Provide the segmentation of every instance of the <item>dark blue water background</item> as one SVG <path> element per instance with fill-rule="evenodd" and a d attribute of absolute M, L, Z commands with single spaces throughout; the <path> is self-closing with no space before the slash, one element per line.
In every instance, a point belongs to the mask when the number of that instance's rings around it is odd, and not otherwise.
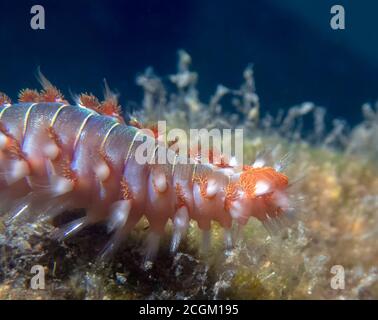
<path fill-rule="evenodd" d="M 353 124 L 360 120 L 360 105 L 365 102 L 374 102 L 378 96 L 378 1 L 314 0 L 261 0 L 231 1 L 193 0 L 189 1 L 117 0 L 108 1 L 100 0 L 62 1 L 54 0 L 16 1 L 0 0 L 0 89 L 15 97 L 19 89 L 25 87 L 38 87 L 34 76 L 38 65 L 49 79 L 65 92 L 92 91 L 100 95 L 103 77 L 121 93 L 121 101 L 125 106 L 129 100 L 140 101 L 143 92 L 135 85 L 135 76 L 151 64 L 159 76 L 175 73 L 177 49 L 184 48 L 193 56 L 193 68 L 200 73 L 199 86 L 201 96 L 206 102 L 219 82 L 234 88 L 240 84 L 242 71 L 249 62 L 254 64 L 258 92 L 260 96 L 263 110 L 275 111 L 305 101 L 312 101 L 327 108 L 330 117 L 343 117 Z M 330 28 L 330 9 L 333 4 L 343 4 L 346 12 L 346 30 L 336 32 Z M 46 11 L 46 30 L 35 31 L 30 28 L 30 7 L 35 4 L 42 4 Z"/>

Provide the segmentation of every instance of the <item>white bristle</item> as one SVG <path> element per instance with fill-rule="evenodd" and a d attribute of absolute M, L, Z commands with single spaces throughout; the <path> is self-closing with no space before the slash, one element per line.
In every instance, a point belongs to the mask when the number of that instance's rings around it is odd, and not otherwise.
<path fill-rule="evenodd" d="M 260 168 L 264 167 L 265 163 L 265 160 L 260 158 L 259 158 L 257 159 L 256 159 L 252 166 L 254 168 Z"/>
<path fill-rule="evenodd" d="M 44 155 L 51 160 L 55 160 L 57 157 L 59 153 L 59 149 L 57 145 L 55 143 L 51 142 L 47 144 L 46 144 L 43 149 Z"/>
<path fill-rule="evenodd" d="M 46 159 L 45 164 L 46 171 L 48 176 L 51 180 L 52 178 L 57 176 L 56 173 L 54 166 L 51 160 L 50 159 Z"/>
<path fill-rule="evenodd" d="M 275 192 L 275 201 L 276 205 L 284 209 L 288 208 L 289 206 L 289 199 L 287 195 L 281 192 Z"/>
<path fill-rule="evenodd" d="M 188 227 L 189 217 L 188 211 L 187 207 L 183 206 L 177 210 L 177 211 L 174 218 L 174 224 L 175 228 L 180 229 L 185 229 Z"/>
<path fill-rule="evenodd" d="M 27 211 L 30 205 L 21 203 L 21 205 L 14 208 L 13 207 L 10 213 L 9 212 L 10 218 L 8 221 L 11 222 L 15 220 L 25 212 Z"/>
<path fill-rule="evenodd" d="M 257 180 L 255 187 L 255 192 L 254 192 L 256 196 L 260 196 L 265 194 L 269 192 L 270 192 L 270 185 L 265 181 L 260 181 L 262 180 L 258 181 Z"/>
<path fill-rule="evenodd" d="M 217 184 L 216 181 L 212 180 L 209 180 L 208 182 L 206 191 L 207 197 L 211 198 L 215 196 L 217 194 L 218 190 L 219 189 Z"/>
<path fill-rule="evenodd" d="M 29 166 L 27 162 L 23 160 L 15 160 L 17 161 L 13 161 L 11 171 L 10 169 L 10 174 L 7 178 L 7 180 L 8 184 L 12 184 L 24 178 L 30 174 L 30 171 Z"/>
<path fill-rule="evenodd" d="M 100 181 L 104 181 L 109 177 L 110 173 L 110 169 L 108 165 L 104 162 L 102 162 L 96 166 L 94 170 L 97 177 Z"/>
<path fill-rule="evenodd" d="M 225 175 L 226 176 L 233 176 L 235 173 L 235 169 L 233 168 L 214 168 L 214 170 L 216 170 L 221 173 Z"/>
<path fill-rule="evenodd" d="M 238 201 L 234 201 L 230 209 L 230 214 L 233 219 L 236 219 L 240 217 L 242 213 L 242 208 L 239 202 Z"/>
<path fill-rule="evenodd" d="M 164 173 L 159 173 L 154 176 L 154 184 L 158 192 L 162 193 L 165 192 L 168 186 L 166 177 Z"/>
<path fill-rule="evenodd" d="M 53 189 L 53 194 L 56 196 L 62 195 L 69 192 L 73 190 L 74 186 L 74 183 L 70 180 L 63 177 L 56 177 L 54 180 L 52 187 Z"/>
<path fill-rule="evenodd" d="M 58 240 L 58 241 L 62 241 L 75 234 L 82 230 L 82 229 L 88 225 L 87 217 L 83 217 L 72 221 L 61 227 L 56 231 L 52 234 L 52 238 Z"/>
<path fill-rule="evenodd" d="M 232 249 L 233 245 L 232 237 L 232 233 L 230 229 L 225 229 L 224 232 L 224 240 L 226 249 Z"/>
<path fill-rule="evenodd" d="M 107 225 L 108 231 L 109 232 L 122 227 L 126 224 L 131 208 L 131 201 L 129 200 L 120 200 L 113 204 L 112 209 L 112 211 L 110 219 Z"/>
<path fill-rule="evenodd" d="M 285 155 L 276 163 L 275 162 L 274 169 L 278 172 L 280 172 L 284 170 L 288 165 L 291 160 L 291 156 L 289 153 Z"/>
<path fill-rule="evenodd" d="M 229 162 L 229 165 L 233 167 L 238 166 L 238 162 L 236 157 L 235 156 L 231 157 L 231 158 Z"/>
<path fill-rule="evenodd" d="M 4 134 L 0 132 L 0 150 L 4 150 L 8 142 L 8 137 Z"/>
<path fill-rule="evenodd" d="M 152 231 L 148 234 L 146 241 L 146 253 L 143 267 L 146 271 L 152 267 L 152 263 L 156 256 L 158 249 L 159 249 L 160 241 L 161 236 L 157 233 Z"/>
<path fill-rule="evenodd" d="M 175 215 L 173 222 L 174 226 L 174 231 L 171 243 L 171 252 L 176 252 L 178 248 L 182 238 L 188 227 L 189 223 L 189 215 L 187 207 L 183 206 L 183 207 L 179 208 Z"/>

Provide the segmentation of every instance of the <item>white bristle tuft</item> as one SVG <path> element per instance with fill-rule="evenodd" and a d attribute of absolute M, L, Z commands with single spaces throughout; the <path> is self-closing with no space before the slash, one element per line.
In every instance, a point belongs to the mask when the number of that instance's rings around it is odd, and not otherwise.
<path fill-rule="evenodd" d="M 52 187 L 54 196 L 57 196 L 62 195 L 69 192 L 73 190 L 74 186 L 74 185 L 73 181 L 70 180 L 63 177 L 61 177 L 57 176 L 54 180 Z"/>
<path fill-rule="evenodd" d="M 167 181 L 166 177 L 164 173 L 157 173 L 159 174 L 155 174 L 154 179 L 154 184 L 156 188 L 159 193 L 163 193 L 167 190 L 168 184 L 167 186 Z"/>
<path fill-rule="evenodd" d="M 23 204 L 23 203 L 19 206 L 14 207 L 16 208 L 12 208 L 11 212 L 9 213 L 10 217 L 8 221 L 8 223 L 16 220 L 22 215 L 29 209 L 29 205 L 27 204 Z"/>
<path fill-rule="evenodd" d="M 94 170 L 96 175 L 99 180 L 103 182 L 104 181 L 109 177 L 110 173 L 110 169 L 108 165 L 104 162 L 102 162 L 96 166 Z"/>
<path fill-rule="evenodd" d="M 88 223 L 87 221 L 87 217 L 83 217 L 72 221 L 60 228 L 52 234 L 52 238 L 58 241 L 62 241 L 74 235 L 86 227 Z"/>
<path fill-rule="evenodd" d="M 218 185 L 217 185 L 216 181 L 212 180 L 209 180 L 208 182 L 206 191 L 207 197 L 211 198 L 215 196 L 217 193 L 219 189 Z"/>
<path fill-rule="evenodd" d="M 50 180 L 54 177 L 58 176 L 57 175 L 53 164 L 51 160 L 50 159 L 46 159 L 45 164 L 45 166 L 46 172 Z"/>
<path fill-rule="evenodd" d="M 224 232 L 224 236 L 225 248 L 228 250 L 232 249 L 233 246 L 232 233 L 230 229 L 225 229 Z"/>
<path fill-rule="evenodd" d="M 234 156 L 232 157 L 231 158 L 229 162 L 229 165 L 233 167 L 234 167 L 238 166 L 238 162 L 236 157 Z"/>
<path fill-rule="evenodd" d="M 285 193 L 276 191 L 275 194 L 275 204 L 283 209 L 285 209 L 289 207 L 290 202 L 288 197 Z"/>
<path fill-rule="evenodd" d="M 110 219 L 107 225 L 108 232 L 110 232 L 116 229 L 122 228 L 126 223 L 131 209 L 131 201 L 129 200 L 120 200 L 113 204 L 112 209 L 112 211 Z"/>
<path fill-rule="evenodd" d="M 282 172 L 289 164 L 291 160 L 292 162 L 292 156 L 288 153 L 281 158 L 281 159 L 275 163 L 274 168 L 277 172 Z"/>
<path fill-rule="evenodd" d="M 127 233 L 125 227 L 129 217 L 132 203 L 130 200 L 121 200 L 114 203 L 111 209 L 112 211 L 110 219 L 107 225 L 108 232 L 114 231 L 114 232 L 111 238 L 103 249 L 99 256 L 99 261 L 103 260 L 107 260 L 111 258 L 111 257 L 121 244 L 123 241 Z"/>
<path fill-rule="evenodd" d="M 14 162 L 13 160 L 11 167 L 10 172 L 7 178 L 7 182 L 8 184 L 12 184 L 24 178 L 30 174 L 30 171 L 29 166 L 27 162 L 23 160 L 15 160 Z"/>
<path fill-rule="evenodd" d="M 253 164 L 252 167 L 255 168 L 260 168 L 264 167 L 265 163 L 266 163 L 264 159 L 258 158 L 260 159 L 256 159 Z"/>
<path fill-rule="evenodd" d="M 265 181 L 259 180 L 261 181 L 257 181 L 255 186 L 255 190 L 254 192 L 256 196 L 261 196 L 265 194 L 270 192 L 270 185 Z"/>
<path fill-rule="evenodd" d="M 241 216 L 242 212 L 242 208 L 240 203 L 238 201 L 234 201 L 232 204 L 232 205 L 229 212 L 231 216 L 233 219 L 237 219 Z"/>
<path fill-rule="evenodd" d="M 158 251 L 160 243 L 160 236 L 158 233 L 151 231 L 148 235 L 146 241 L 146 245 L 145 250 L 146 252 L 143 267 L 146 270 L 150 269 Z"/>
<path fill-rule="evenodd" d="M 4 150 L 7 145 L 8 141 L 9 138 L 4 134 L 0 132 L 0 150 Z"/>
<path fill-rule="evenodd" d="M 55 143 L 51 142 L 44 146 L 43 151 L 44 155 L 51 160 L 55 160 L 58 157 L 59 153 L 59 149 L 57 145 Z"/>
<path fill-rule="evenodd" d="M 171 247 L 170 249 L 172 253 L 176 252 L 178 248 L 182 238 L 186 231 L 189 225 L 189 215 L 187 207 L 183 206 L 183 207 L 179 208 L 175 215 L 173 222 L 174 226 L 174 231 L 171 243 Z"/>

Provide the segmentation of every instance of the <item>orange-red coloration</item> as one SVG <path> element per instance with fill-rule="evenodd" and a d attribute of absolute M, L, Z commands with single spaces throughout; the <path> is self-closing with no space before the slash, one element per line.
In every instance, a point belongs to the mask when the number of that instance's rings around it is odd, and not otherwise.
<path fill-rule="evenodd" d="M 208 162 L 218 167 L 219 168 L 231 168 L 231 167 L 228 162 L 228 159 L 219 151 L 215 148 L 210 146 L 208 151 L 207 149 L 207 154 L 202 150 L 201 145 L 198 145 L 193 147 L 189 149 L 188 156 L 194 159 L 197 159 L 199 163 L 201 163 L 201 159 L 206 158 L 208 159 Z"/>
<path fill-rule="evenodd" d="M 273 168 L 269 167 L 258 168 L 248 167 L 245 166 L 245 171 L 241 174 L 239 183 L 241 187 L 251 199 L 255 197 L 255 189 L 257 181 L 263 181 L 269 184 L 270 189 L 275 190 L 281 190 L 285 189 L 288 185 L 288 177 L 285 175 L 276 171 Z"/>
<path fill-rule="evenodd" d="M 8 132 L 2 123 L 0 121 L 0 132 L 9 138 L 5 151 L 9 156 L 12 159 L 23 160 L 27 161 L 27 158 L 22 149 L 18 140 Z"/>
<path fill-rule="evenodd" d="M 54 86 L 50 86 L 42 90 L 40 94 L 40 101 L 47 102 L 62 102 L 67 103 L 67 102 L 64 98 L 64 97 L 58 89 Z"/>
<path fill-rule="evenodd" d="M 176 192 L 177 202 L 177 208 L 182 208 L 180 207 L 186 206 L 186 201 L 184 193 L 182 187 L 179 183 L 176 183 L 175 192 Z"/>
<path fill-rule="evenodd" d="M 22 90 L 21 90 L 18 97 L 18 101 L 21 103 L 35 102 L 39 102 L 41 98 L 40 95 L 37 90 L 29 89 L 24 89 Z"/>
<path fill-rule="evenodd" d="M 142 129 L 143 127 L 143 126 L 140 121 L 139 122 L 136 118 L 132 118 L 129 122 L 129 125 L 139 129 Z"/>
<path fill-rule="evenodd" d="M 11 136 L 8 131 L 5 127 L 3 123 L 0 121 L 0 132 L 4 134 L 5 136 L 9 137 Z"/>
<path fill-rule="evenodd" d="M 60 150 L 62 146 L 62 144 L 61 140 L 53 127 L 49 127 L 46 129 L 48 137 L 52 140 L 53 140 L 56 145 Z"/>
<path fill-rule="evenodd" d="M 23 152 L 19 143 L 16 139 L 12 139 L 11 142 L 11 144 L 7 147 L 6 151 L 8 152 L 10 158 L 13 159 L 28 161 L 26 156 Z"/>
<path fill-rule="evenodd" d="M 199 185 L 200 193 L 202 197 L 207 198 L 207 192 L 208 180 L 206 176 L 204 175 L 198 175 L 194 177 L 193 182 L 197 183 Z"/>
<path fill-rule="evenodd" d="M 11 104 L 11 99 L 5 94 L 1 92 L 0 93 L 0 106 L 3 105 L 7 104 Z"/>
<path fill-rule="evenodd" d="M 152 131 L 153 135 L 153 136 L 156 140 L 159 136 L 158 124 L 142 124 L 141 122 L 134 118 L 133 118 L 129 121 L 129 125 L 139 129 L 147 129 Z"/>
<path fill-rule="evenodd" d="M 75 183 L 77 182 L 77 176 L 74 170 L 71 169 L 71 161 L 68 159 L 64 159 L 61 164 L 61 175 L 65 178 Z"/>
<path fill-rule="evenodd" d="M 120 188 L 121 198 L 124 200 L 131 200 L 133 199 L 133 195 L 127 182 L 125 178 L 123 176 L 120 183 Z"/>
<path fill-rule="evenodd" d="M 225 192 L 225 196 L 224 209 L 227 211 L 229 211 L 231 207 L 232 202 L 233 202 L 238 199 L 238 196 L 237 183 L 232 182 L 227 185 L 224 190 Z"/>
<path fill-rule="evenodd" d="M 97 112 L 100 112 L 100 105 L 101 105 L 97 97 L 90 93 L 81 93 L 79 97 L 79 101 L 80 105 L 93 110 Z"/>
<path fill-rule="evenodd" d="M 68 103 L 64 98 L 64 97 L 58 88 L 53 85 L 52 84 L 41 72 L 42 71 L 38 70 L 38 77 L 41 84 L 43 88 L 40 93 L 40 102 L 55 102 Z"/>
<path fill-rule="evenodd" d="M 111 96 L 112 97 L 109 97 L 102 102 L 99 108 L 100 113 L 104 115 L 112 116 L 121 118 L 121 107 L 118 103 L 117 99 L 115 97 Z"/>

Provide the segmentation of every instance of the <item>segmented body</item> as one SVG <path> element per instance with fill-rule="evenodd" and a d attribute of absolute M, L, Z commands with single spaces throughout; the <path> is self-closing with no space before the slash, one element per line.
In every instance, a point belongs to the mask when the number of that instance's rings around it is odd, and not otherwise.
<path fill-rule="evenodd" d="M 0 208 L 2 213 L 10 213 L 11 219 L 48 219 L 74 208 L 86 208 L 86 216 L 64 226 L 54 235 L 61 240 L 91 224 L 105 222 L 113 233 L 112 237 L 103 254 L 108 255 L 145 214 L 150 224 L 149 249 L 148 255 L 152 257 L 156 251 L 158 241 L 169 219 L 173 220 L 174 232 L 171 249 L 175 252 L 188 226 L 190 218 L 195 220 L 208 238 L 211 221 L 217 221 L 228 233 L 234 221 L 243 225 L 251 215 L 266 223 L 284 214 L 289 206 L 286 191 L 288 181 L 286 176 L 269 167 L 245 167 L 242 172 L 235 172 L 231 166 L 226 168 L 209 165 L 193 164 L 141 164 L 136 161 L 135 152 L 142 142 L 143 132 L 138 128 L 121 123 L 118 117 L 102 115 L 89 108 L 69 105 L 62 102 L 25 102 L 12 105 L 3 101 L 0 111 L 0 169 L 2 173 L 0 179 Z M 164 146 L 157 145 L 156 151 Z"/>

